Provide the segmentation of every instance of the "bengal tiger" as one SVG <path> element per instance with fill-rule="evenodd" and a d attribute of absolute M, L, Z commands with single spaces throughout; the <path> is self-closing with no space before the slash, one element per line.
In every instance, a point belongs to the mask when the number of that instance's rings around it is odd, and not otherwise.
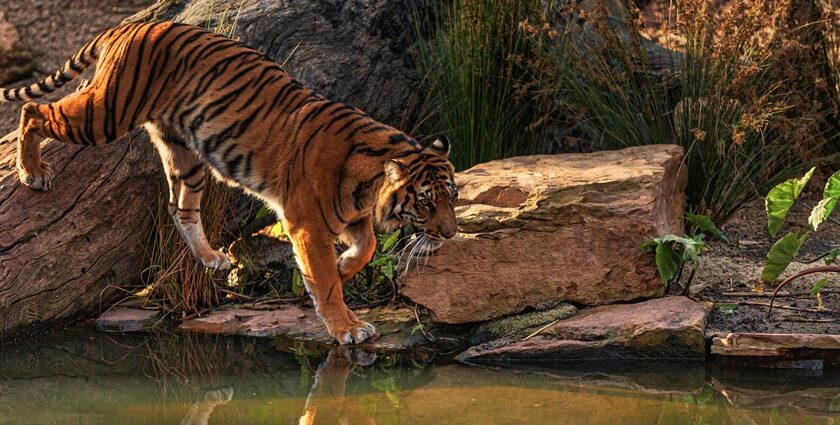
<path fill-rule="evenodd" d="M 356 274 L 370 261 L 375 249 L 374 223 L 386 232 L 409 223 L 436 246 L 458 232 L 453 205 L 457 194 L 447 140 L 443 137 L 424 147 L 405 133 L 379 122 L 350 104 L 332 101 L 304 86 L 262 53 L 233 40 L 191 25 L 171 22 L 125 23 L 96 36 L 56 71 L 28 87 L 0 90 L 2 101 L 29 101 L 47 94 L 79 76 L 87 68 L 96 64 L 95 73 L 85 88 L 51 104 L 24 103 L 21 114 L 16 163 L 20 181 L 34 190 L 49 191 L 55 171 L 41 159 L 40 141 L 47 137 L 74 144 L 101 145 L 118 139 L 134 129 L 143 125 L 160 155 L 169 186 L 169 210 L 180 233 L 198 261 L 210 269 L 225 270 L 232 264 L 226 254 L 209 246 L 202 224 L 199 207 L 207 168 L 219 179 L 258 197 L 275 210 L 289 234 L 304 281 L 317 312 L 330 334 L 342 345 L 360 343 L 377 337 L 375 326 L 358 319 L 343 301 L 342 283 Z M 350 247 L 337 257 L 334 242 L 337 238 Z"/>

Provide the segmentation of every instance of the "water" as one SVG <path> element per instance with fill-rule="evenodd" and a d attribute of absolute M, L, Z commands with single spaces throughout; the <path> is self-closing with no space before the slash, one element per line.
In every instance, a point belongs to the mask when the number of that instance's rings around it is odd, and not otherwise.
<path fill-rule="evenodd" d="M 107 335 L 81 330 L 71 330 L 6 345 L 0 351 L 0 424 L 126 424 L 394 424 L 840 424 L 840 375 L 831 372 L 709 367 L 700 364 L 596 365 L 569 365 L 522 372 L 462 366 L 424 353 L 405 355 L 313 347 L 280 341 L 174 334 L 137 336 Z"/>

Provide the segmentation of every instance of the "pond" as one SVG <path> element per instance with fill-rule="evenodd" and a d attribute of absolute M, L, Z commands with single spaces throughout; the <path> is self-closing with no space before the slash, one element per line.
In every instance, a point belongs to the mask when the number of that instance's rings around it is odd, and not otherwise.
<path fill-rule="evenodd" d="M 829 371 L 718 367 L 699 363 L 677 364 L 645 364 L 549 365 L 526 372 L 465 366 L 426 352 L 403 354 L 311 346 L 286 341 L 161 333 L 142 335 L 115 335 L 75 329 L 4 344 L 0 353 L 0 424 L 191 424 L 634 424 L 840 424 L 840 374 Z"/>

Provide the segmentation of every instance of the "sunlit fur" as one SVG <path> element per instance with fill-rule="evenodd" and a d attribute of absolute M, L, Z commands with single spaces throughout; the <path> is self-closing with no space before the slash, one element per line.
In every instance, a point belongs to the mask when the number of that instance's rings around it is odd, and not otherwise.
<path fill-rule="evenodd" d="M 375 249 L 374 219 L 387 230 L 409 222 L 436 243 L 455 234 L 457 227 L 451 201 L 455 194 L 452 167 L 448 159 L 449 143 L 444 138 L 424 147 L 407 135 L 377 121 L 352 105 L 331 101 L 307 88 L 262 54 L 238 42 L 189 25 L 163 22 L 122 25 L 102 33 L 82 48 L 62 68 L 30 87 L 0 90 L 0 101 L 28 101 L 51 92 L 78 76 L 85 68 L 96 65 L 96 71 L 88 86 L 52 104 L 26 103 L 22 109 L 17 162 L 20 181 L 34 189 L 49 190 L 54 172 L 41 158 L 40 142 L 44 137 L 83 145 L 99 145 L 116 140 L 139 126 L 145 127 L 162 160 L 170 190 L 169 209 L 178 230 L 197 259 L 208 268 L 229 269 L 228 255 L 209 246 L 201 221 L 200 204 L 207 168 L 218 178 L 262 199 L 277 212 L 292 240 L 302 274 L 317 311 L 331 333 L 341 344 L 360 343 L 377 335 L 373 326 L 360 320 L 344 304 L 341 282 L 352 277 L 369 262 Z M 350 247 L 337 259 L 334 243 L 336 237 Z"/>

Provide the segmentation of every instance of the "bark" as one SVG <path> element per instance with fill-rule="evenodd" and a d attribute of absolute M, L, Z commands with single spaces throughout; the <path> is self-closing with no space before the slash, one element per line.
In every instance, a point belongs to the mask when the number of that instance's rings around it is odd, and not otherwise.
<path fill-rule="evenodd" d="M 137 277 L 144 267 L 144 245 L 153 227 L 149 210 L 154 206 L 157 185 L 161 177 L 157 160 L 149 144 L 125 140 L 103 147 L 86 147 L 63 144 L 53 140 L 44 145 L 44 158 L 57 171 L 53 186 L 50 192 L 36 192 L 19 183 L 15 166 L 16 131 L 0 139 L 0 324 L 0 337 L 10 337 L 49 327 L 62 326 L 95 313 L 122 294 L 109 285 L 125 286 L 137 283 Z"/>

